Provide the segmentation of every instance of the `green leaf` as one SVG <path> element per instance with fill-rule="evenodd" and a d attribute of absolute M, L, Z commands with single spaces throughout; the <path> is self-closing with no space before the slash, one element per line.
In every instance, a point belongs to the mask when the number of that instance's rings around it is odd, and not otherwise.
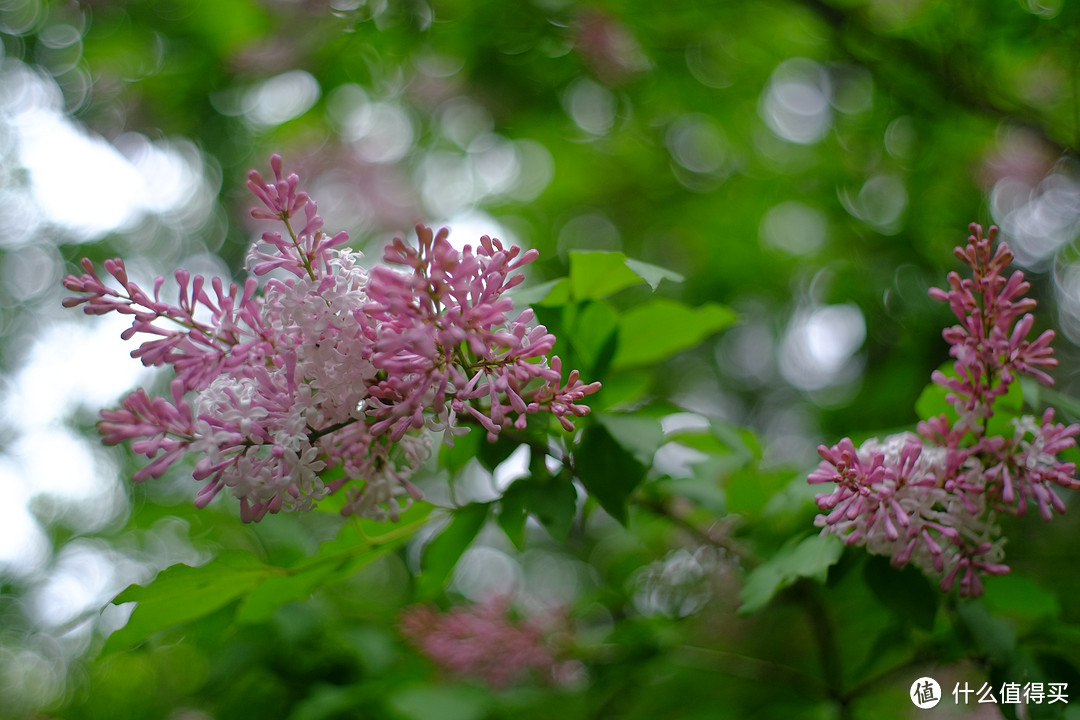
<path fill-rule="evenodd" d="M 489 693 L 477 688 L 465 685 L 423 685 L 408 687 L 394 691 L 387 699 L 387 704 L 394 712 L 396 716 L 406 720 L 480 720 L 487 716 L 492 701 Z"/>
<path fill-rule="evenodd" d="M 988 420 L 987 435 L 1012 435 L 1011 420 L 1022 412 L 1024 400 L 1024 391 L 1021 382 L 1013 381 L 1005 395 L 995 398 L 993 405 L 994 415 Z M 947 400 L 947 396 L 951 391 L 936 383 L 931 382 L 924 388 L 916 402 L 915 409 L 920 419 L 927 420 L 944 414 L 951 423 L 954 424 L 960 419 L 952 404 Z M 949 361 L 937 368 L 950 379 L 958 377 L 953 361 Z"/>
<path fill-rule="evenodd" d="M 1042 385 L 1033 378 L 1025 377 L 1019 379 L 1025 395 L 1030 405 L 1038 411 L 1042 410 L 1047 406 L 1051 406 L 1061 411 L 1069 420 L 1060 416 L 1056 419 L 1060 422 L 1068 422 L 1072 420 L 1080 419 L 1080 400 L 1057 390 Z"/>
<path fill-rule="evenodd" d="M 1009 620 L 992 615 L 981 601 L 967 601 L 957 605 L 956 612 L 972 643 L 979 652 L 983 653 L 995 664 L 1003 665 L 1008 663 L 1016 647 L 1016 634 L 1014 626 Z"/>
<path fill-rule="evenodd" d="M 499 523 L 510 539 L 520 549 L 523 545 L 523 530 L 526 516 L 531 514 L 541 522 L 555 540 L 562 542 L 566 540 L 572 525 L 577 505 L 577 494 L 572 483 L 561 477 L 551 478 L 543 482 L 531 477 L 515 480 L 503 495 Z"/>
<path fill-rule="evenodd" d="M 628 267 L 648 284 L 653 291 L 657 289 L 661 281 L 665 279 L 673 282 L 680 283 L 684 281 L 684 277 L 680 274 L 662 267 L 636 260 L 628 257 L 625 262 L 626 266 Z"/>
<path fill-rule="evenodd" d="M 742 470 L 736 470 L 727 480 L 724 486 L 726 496 L 727 512 L 751 516 L 760 514 L 773 496 L 785 487 L 790 480 L 790 471 L 763 471 L 757 468 Z"/>
<path fill-rule="evenodd" d="M 363 523 L 372 521 L 358 521 L 344 526 L 335 540 L 325 543 L 316 556 L 263 581 L 253 589 L 240 606 L 235 619 L 242 624 L 259 623 L 268 620 L 278 608 L 287 603 L 306 599 L 317 590 L 348 578 L 367 565 L 395 549 L 416 534 L 428 521 L 432 506 L 427 503 L 415 503 L 401 515 L 399 523 L 378 523 L 374 533 L 365 533 Z"/>
<path fill-rule="evenodd" d="M 1024 399 L 1022 385 L 1018 382 L 1012 382 L 1006 394 L 995 398 L 993 405 L 994 414 L 987 423 L 987 436 L 1003 436 L 1012 437 L 1015 432 L 1015 427 L 1011 421 L 1022 413 Z"/>
<path fill-rule="evenodd" d="M 581 444 L 575 455 L 577 475 L 588 491 L 612 517 L 625 524 L 627 520 L 627 504 L 629 496 L 645 477 L 646 467 L 618 443 L 603 425 L 593 424 L 584 431 Z"/>
<path fill-rule="evenodd" d="M 497 518 L 497 523 L 515 547 L 520 550 L 524 549 L 524 529 L 528 513 L 525 502 L 524 492 L 515 490 L 518 480 L 506 490 L 499 502 L 499 512 Z"/>
<path fill-rule="evenodd" d="M 988 610 L 997 615 L 1009 615 L 1022 618 L 1036 619 L 1048 617 L 1053 618 L 1060 616 L 1060 604 L 1056 595 L 1035 580 L 1027 576 L 1013 572 L 1007 575 L 986 577 L 984 582 L 986 590 L 982 600 Z"/>
<path fill-rule="evenodd" d="M 740 595 L 742 603 L 737 613 L 747 615 L 767 605 L 777 593 L 804 577 L 823 583 L 827 577 L 829 568 L 839 560 L 844 548 L 844 542 L 832 534 L 811 536 L 799 541 L 793 538 L 771 559 L 754 569 L 747 577 Z"/>
<path fill-rule="evenodd" d="M 476 446 L 475 456 L 484 468 L 492 472 L 515 452 L 521 446 L 521 442 L 500 434 L 494 442 L 488 442 L 483 429 L 477 429 L 470 432 L 470 435 L 476 434 L 479 440 Z"/>
<path fill-rule="evenodd" d="M 627 266 L 625 254 L 615 252 L 591 251 L 571 251 L 569 255 L 569 276 L 571 296 L 574 300 L 601 299 L 621 290 L 639 283 L 644 279 Z"/>
<path fill-rule="evenodd" d="M 1033 680 L 1048 683 L 1065 683 L 1066 697 L 1074 703 L 1073 693 L 1069 690 L 1080 686 L 1080 670 L 1075 663 L 1073 647 L 1061 642 L 1056 649 L 1041 649 L 1037 651 L 1028 664 L 1031 668 L 1024 676 L 1014 672 L 1010 677 L 1029 677 Z M 1041 718 L 1062 717 L 1053 711 L 1063 709 L 1060 701 L 1050 706 L 1029 705 L 1029 715 L 1032 720 Z M 1071 704 L 1068 711 L 1063 716 L 1069 720 L 1076 720 L 1080 715 L 1077 711 L 1075 704 Z"/>
<path fill-rule="evenodd" d="M 1010 384 L 1007 393 L 994 399 L 994 407 L 995 411 L 1005 411 L 1017 415 L 1021 413 L 1024 405 L 1024 395 L 1022 383 L 1014 381 Z"/>
<path fill-rule="evenodd" d="M 424 549 L 421 564 L 422 571 L 418 579 L 417 591 L 420 598 L 425 599 L 433 598 L 443 589 L 460 557 L 482 529 L 487 518 L 490 507 L 489 503 L 473 503 L 453 511 L 453 516 L 449 524 Z"/>
<path fill-rule="evenodd" d="M 366 689 L 360 685 L 341 686 L 326 684 L 319 684 L 310 688 L 306 696 L 296 704 L 287 720 L 332 720 L 336 718 L 347 717 L 366 701 Z"/>
<path fill-rule="evenodd" d="M 478 430 L 474 430 L 462 436 L 455 438 L 453 448 L 442 443 L 439 450 L 439 465 L 453 474 L 458 473 L 467 465 L 469 461 L 476 457 L 485 441 L 484 433 Z"/>
<path fill-rule="evenodd" d="M 657 486 L 666 489 L 670 495 L 679 496 L 694 502 L 714 517 L 725 514 L 728 510 L 726 494 L 714 478 L 703 477 L 696 474 L 693 478 L 665 478 L 657 481 Z"/>
<path fill-rule="evenodd" d="M 704 457 L 691 463 L 694 478 L 713 484 L 720 492 L 721 482 L 726 489 L 733 474 L 746 470 L 752 475 L 762 474 L 760 478 L 753 478 L 751 492 L 761 492 L 760 486 L 767 476 L 756 468 L 752 474 L 747 469 L 756 457 L 760 457 L 759 442 L 752 431 L 734 427 L 722 422 L 710 421 L 708 429 L 687 429 L 668 435 L 669 439 L 675 439 L 676 444 L 703 453 Z M 761 505 L 791 477 L 786 472 L 764 491 L 765 495 L 760 498 Z"/>
<path fill-rule="evenodd" d="M 646 396 L 653 381 L 652 375 L 644 370 L 634 370 L 615 374 L 603 379 L 603 387 L 602 392 L 590 397 L 588 404 L 594 411 L 631 409 L 639 405 L 641 400 Z"/>
<path fill-rule="evenodd" d="M 563 310 L 562 321 L 562 330 L 566 341 L 571 344 L 580 370 L 591 378 L 604 376 L 616 353 L 619 342 L 619 331 L 620 323 L 618 315 L 609 304 L 601 302 L 587 301 L 566 306 Z"/>
<path fill-rule="evenodd" d="M 946 398 L 950 391 L 936 383 L 932 382 L 925 386 L 915 404 L 915 409 L 920 419 L 925 421 L 944 414 L 953 425 L 960 419 L 952 405 Z M 948 377 L 957 377 L 953 362 L 949 361 L 937 368 Z"/>
<path fill-rule="evenodd" d="M 874 595 L 902 623 L 909 623 L 917 628 L 928 631 L 932 630 L 937 611 L 938 602 L 941 595 L 919 570 L 909 565 L 901 569 L 894 568 L 887 557 L 871 556 L 867 561 L 863 569 L 863 576 Z"/>
<path fill-rule="evenodd" d="M 655 453 L 664 442 L 665 438 L 660 418 L 638 413 L 597 413 L 594 418 L 607 429 L 613 439 L 633 455 L 637 461 L 651 467 Z"/>
<path fill-rule="evenodd" d="M 612 364 L 614 369 L 619 370 L 653 364 L 678 352 L 695 346 L 712 334 L 729 326 L 737 320 L 736 314 L 727 307 L 712 303 L 693 308 L 672 300 L 659 298 L 633 308 L 624 313 L 619 321 L 620 344 Z"/>
<path fill-rule="evenodd" d="M 510 297 L 514 301 L 515 307 L 522 308 L 534 305 L 562 305 L 570 302 L 570 292 L 569 279 L 565 277 L 530 286 L 520 286 L 511 291 Z"/>
<path fill-rule="evenodd" d="M 599 251 L 571 251 L 569 258 L 570 269 L 569 280 L 571 297 L 575 300 L 600 299 L 644 281 L 655 291 L 662 280 L 682 282 L 684 278 L 677 273 L 655 265 L 627 258 L 623 253 Z"/>
<path fill-rule="evenodd" d="M 368 544 L 377 545 L 393 541 L 403 536 L 410 537 L 431 519 L 434 508 L 429 502 L 415 502 L 401 512 L 396 522 L 388 522 L 367 518 L 353 518 L 360 531 L 362 539 Z M 329 553 L 341 550 L 350 551 L 359 544 L 355 536 L 341 532 L 336 539 L 326 542 L 320 549 L 320 553 Z"/>
<path fill-rule="evenodd" d="M 206 565 L 199 567 L 177 564 L 165 569 L 147 586 L 131 585 L 112 600 L 116 604 L 134 601 L 138 603 L 128 623 L 109 637 L 103 652 L 107 654 L 139 644 L 158 631 L 206 616 L 249 592 L 260 583 L 283 572 L 283 569 L 265 565 L 249 553 L 240 551 L 226 551 Z"/>
<path fill-rule="evenodd" d="M 343 559 L 336 563 L 325 562 L 312 566 L 305 567 L 297 571 L 269 578 L 254 587 L 241 604 L 236 616 L 237 622 L 243 624 L 261 623 L 269 619 L 277 608 L 287 603 L 306 599 L 319 587 L 327 584 L 326 579 L 340 569 Z"/>

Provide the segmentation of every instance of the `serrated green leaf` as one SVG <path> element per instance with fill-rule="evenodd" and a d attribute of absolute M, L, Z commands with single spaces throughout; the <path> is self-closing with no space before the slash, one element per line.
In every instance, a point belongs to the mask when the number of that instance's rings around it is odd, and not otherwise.
<path fill-rule="evenodd" d="M 738 614 L 749 614 L 767 605 L 777 593 L 804 577 L 821 582 L 825 581 L 829 568 L 837 562 L 842 554 L 844 542 L 834 535 L 815 535 L 800 540 L 792 539 L 772 558 L 749 573 L 740 594 L 742 602 Z"/>
<path fill-rule="evenodd" d="M 107 654 L 139 644 L 158 631 L 195 620 L 221 608 L 247 593 L 262 582 L 283 572 L 282 568 L 264 565 L 249 553 L 229 550 L 201 568 L 178 564 L 165 569 L 147 586 L 131 585 L 112 601 L 117 604 L 133 601 L 138 603 L 127 624 L 109 637 L 103 652 Z"/>
<path fill-rule="evenodd" d="M 612 363 L 614 369 L 619 370 L 653 364 L 683 350 L 696 346 L 704 339 L 734 323 L 737 318 L 736 314 L 727 307 L 712 303 L 693 308 L 673 300 L 659 298 L 633 308 L 624 313 L 619 321 L 620 345 Z"/>
<path fill-rule="evenodd" d="M 454 510 L 451 522 L 424 548 L 421 564 L 421 574 L 417 581 L 417 591 L 420 598 L 429 599 L 435 596 L 443 589 L 459 559 L 483 527 L 490 509 L 490 503 L 474 503 Z"/>
<path fill-rule="evenodd" d="M 577 475 L 588 491 L 612 517 L 625 525 L 627 518 L 627 502 L 630 495 L 644 478 L 646 467 L 616 441 L 605 427 L 596 423 L 585 429 L 579 451 L 575 454 Z"/>

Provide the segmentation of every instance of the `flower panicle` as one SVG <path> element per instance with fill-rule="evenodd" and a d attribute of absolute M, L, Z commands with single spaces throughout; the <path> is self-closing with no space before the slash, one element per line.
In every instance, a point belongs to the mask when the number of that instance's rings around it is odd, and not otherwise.
<path fill-rule="evenodd" d="M 836 534 L 850 545 L 864 545 L 871 553 L 890 556 L 895 567 L 913 564 L 939 579 L 942 592 L 958 588 L 962 596 L 979 596 L 985 591 L 982 576 L 1008 574 L 996 513 L 1023 515 L 1033 506 L 1046 521 L 1066 508 L 1055 488 L 1080 489 L 1075 463 L 1063 461 L 1061 454 L 1075 446 L 1080 426 L 1055 423 L 1053 409 L 1047 409 L 1040 418 L 1025 415 L 1013 419 L 1010 431 L 992 435 L 988 421 L 994 414 L 994 403 L 1022 373 L 1049 385 L 1053 381 L 1045 371 L 1056 366 L 1050 343 L 1055 335 L 1049 329 L 1032 341 L 1026 340 L 1034 325 L 1035 300 L 1024 296 L 1030 288 L 1021 271 L 1006 274 L 1013 257 L 1005 242 L 993 247 L 998 228 L 992 226 L 985 236 L 980 226 L 972 223 L 967 245 L 955 248 L 955 256 L 971 268 L 970 278 L 950 271 L 947 289 L 930 289 L 932 298 L 947 302 L 960 323 L 942 332 L 954 361 L 954 376 L 935 370 L 931 380 L 944 388 L 957 413 L 954 420 L 943 414 L 918 423 L 918 434 L 906 433 L 868 440 L 858 449 L 848 437 L 833 446 L 820 446 L 821 464 L 807 479 L 810 484 L 835 485 L 835 489 L 815 497 L 822 514 L 815 519 L 822 532 Z"/>
<path fill-rule="evenodd" d="M 544 411 L 553 414 L 566 430 L 574 430 L 572 419 L 590 412 L 580 401 L 599 389 L 599 383 L 584 384 L 575 369 L 562 384 L 561 362 L 556 355 L 549 364 L 545 359 L 555 346 L 555 337 L 542 325 L 531 325 L 535 315 L 530 308 L 513 315 L 513 303 L 505 293 L 524 279 L 517 270 L 536 259 L 536 252 L 504 247 L 499 240 L 484 236 L 475 250 L 467 244 L 460 252 L 449 242 L 448 231 L 417 226 L 418 247 L 412 248 L 398 238 L 387 247 L 384 259 L 387 265 L 403 266 L 412 272 L 398 272 L 386 266 L 373 269 L 367 291 L 370 301 L 365 311 L 380 327 L 371 360 L 386 376 L 371 388 L 377 419 L 373 429 L 377 435 L 387 431 L 395 441 L 408 431 L 423 426 L 453 428 L 457 417 L 469 417 L 485 428 L 491 441 L 504 428 L 524 429 L 529 415 Z M 423 412 L 432 389 L 436 392 L 430 406 L 436 417 L 430 423 Z M 446 433 L 443 438 L 452 445 L 454 433 Z"/>
<path fill-rule="evenodd" d="M 250 522 L 281 510 L 307 510 L 331 492 L 347 493 L 343 513 L 391 520 L 421 494 L 409 478 L 429 457 L 428 432 L 441 432 L 447 444 L 479 424 L 492 440 L 508 426 L 524 430 L 529 416 L 548 411 L 567 429 L 590 409 L 581 401 L 600 388 L 571 371 L 564 385 L 560 359 L 548 359 L 556 340 L 528 309 L 516 312 L 507 292 L 524 280 L 519 270 L 538 256 L 486 236 L 459 251 L 447 241 L 448 231 L 418 226 L 416 249 L 397 238 L 385 250 L 386 265 L 365 270 L 359 253 L 343 248 L 347 233 L 325 234 L 316 203 L 301 189 L 297 174 L 285 174 L 280 156 L 271 157 L 272 181 L 253 171 L 247 184 L 260 203 L 251 216 L 278 224 L 278 231 L 266 231 L 248 254 L 253 275 L 270 275 L 261 290 L 254 276 L 239 285 L 176 271 L 177 302 L 163 299 L 164 277 L 157 278 L 150 293 L 131 280 L 121 258 L 103 264 L 112 281 L 106 283 L 89 260 L 82 260 L 82 274 L 66 277 L 64 286 L 76 294 L 63 303 L 94 315 L 115 312 L 133 317 L 122 338 L 146 338 L 131 354 L 148 366 L 167 366 L 174 371 L 169 400 L 138 390 L 125 398 L 121 409 L 103 411 L 99 428 L 108 444 L 127 442 L 150 461 L 135 478 L 159 477 L 186 454 L 196 458 L 191 476 L 202 485 L 194 502 L 202 508 L 225 488 L 239 499 L 241 519 Z M 333 481 L 322 480 L 327 468 L 341 468 Z"/>
<path fill-rule="evenodd" d="M 299 178 L 296 174 L 283 175 L 281 155 L 274 154 L 269 161 L 275 177 L 273 182 L 266 182 L 258 171 L 253 170 L 249 173 L 248 188 L 265 206 L 251 209 L 252 218 L 282 222 L 286 231 L 285 237 L 281 232 L 269 231 L 262 234 L 262 243 L 271 247 L 269 251 L 257 244 L 251 248 L 248 258 L 252 273 L 261 276 L 279 268 L 299 277 L 307 276 L 313 280 L 323 277 L 330 271 L 331 250 L 347 243 L 350 237 L 343 231 L 331 236 L 322 231 L 323 219 L 318 214 L 317 204 L 304 192 L 298 190 Z M 298 229 L 294 227 L 293 219 L 302 208 L 304 224 Z"/>
<path fill-rule="evenodd" d="M 251 210 L 251 216 L 257 219 L 280 220 L 288 220 L 310 200 L 306 192 L 298 192 L 300 178 L 295 172 L 285 176 L 283 172 L 283 158 L 278 154 L 273 154 L 270 159 L 271 168 L 274 174 L 274 182 L 266 182 L 258 171 L 253 170 L 249 173 L 247 187 L 263 204 L 264 208 L 256 207 Z"/>
<path fill-rule="evenodd" d="M 564 657 L 565 653 L 559 642 L 559 618 L 513 618 L 509 600 L 504 597 L 495 597 L 483 602 L 453 608 L 445 613 L 426 605 L 417 605 L 406 610 L 399 619 L 398 629 L 408 641 L 442 670 L 456 677 L 480 680 L 499 690 L 524 681 L 531 677 L 550 684 L 561 685 L 574 677 L 581 663 Z"/>
<path fill-rule="evenodd" d="M 955 271 L 948 274 L 949 289 L 931 288 L 928 294 L 934 299 L 948 303 L 960 323 L 943 331 L 943 336 L 950 346 L 950 354 L 954 359 L 955 376 L 949 377 L 938 371 L 933 376 L 933 381 L 951 391 L 950 398 L 961 414 L 980 422 L 990 416 L 994 399 L 1006 393 L 1019 374 L 1026 374 L 1047 385 L 1054 383 L 1047 371 L 1057 366 L 1050 344 L 1056 333 L 1047 329 L 1034 340 L 1026 339 L 1034 326 L 1035 299 L 1025 296 L 1030 287 L 1021 270 L 1005 275 L 1014 256 L 1004 241 L 993 247 L 999 229 L 992 225 L 984 236 L 981 225 L 972 222 L 967 245 L 954 249 L 955 256 L 971 268 L 971 278 L 962 278 Z"/>
<path fill-rule="evenodd" d="M 113 312 L 132 317 L 131 325 L 120 335 L 125 341 L 137 336 L 148 337 L 130 354 L 148 367 L 171 366 L 186 391 L 203 389 L 229 365 L 265 342 L 267 332 L 257 295 L 257 283 L 250 277 L 242 286 L 232 282 L 227 288 L 220 278 L 212 278 L 208 288 L 206 277 L 176 270 L 174 277 L 179 298 L 175 305 L 162 298 L 164 277 L 155 278 L 152 295 L 129 278 L 124 260 L 117 258 L 104 261 L 104 268 L 117 283 L 117 287 L 110 286 L 100 278 L 92 262 L 84 258 L 81 263 L 84 274 L 70 275 L 64 280 L 64 288 L 79 294 L 65 299 L 63 305 L 70 308 L 82 306 L 86 314 L 101 315 Z"/>

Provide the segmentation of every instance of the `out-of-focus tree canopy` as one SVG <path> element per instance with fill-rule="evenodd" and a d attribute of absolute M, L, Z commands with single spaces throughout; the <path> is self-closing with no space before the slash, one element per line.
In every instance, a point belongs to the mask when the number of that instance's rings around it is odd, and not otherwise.
<path fill-rule="evenodd" d="M 1032 518 L 1004 518 L 1012 573 L 975 602 L 942 595 L 916 571 L 827 544 L 797 554 L 817 512 L 804 476 L 817 465 L 816 446 L 914 427 L 918 396 L 948 355 L 940 330 L 956 320 L 926 289 L 943 286 L 970 221 L 999 224 L 1040 300 L 1037 329 L 1058 328 L 1056 389 L 1025 400 L 1075 420 L 1080 332 L 1080 171 L 1080 6 L 1063 0 L 656 2 L 345 0 L 7 1 L 0 4 L 0 425 L 0 478 L 13 508 L 0 514 L 0 716 L 87 718 L 385 717 L 411 720 L 501 717 L 909 717 L 909 684 L 933 674 L 949 694 L 954 682 L 1063 681 L 1080 697 L 1079 615 L 1072 602 L 1077 508 L 1048 526 Z M 146 283 L 179 267 L 242 279 L 247 247 L 262 228 L 249 217 L 248 170 L 266 172 L 270 154 L 279 152 L 316 201 L 329 231 L 346 230 L 374 264 L 391 236 L 409 236 L 415 223 L 449 226 L 459 246 L 490 234 L 541 252 L 528 274 L 530 288 L 569 275 L 581 290 L 572 312 L 551 299 L 537 311 L 587 378 L 604 380 L 579 456 L 598 473 L 637 475 L 625 525 L 590 501 L 563 523 L 541 500 L 520 500 L 533 518 L 514 538 L 506 505 L 441 534 L 448 590 L 415 583 L 433 527 L 415 516 L 416 536 L 374 542 L 380 550 L 313 580 L 308 591 L 252 609 L 243 586 L 225 595 L 210 577 L 203 614 L 164 604 L 161 626 L 101 648 L 127 615 L 108 602 L 131 582 L 148 582 L 162 567 L 236 553 L 296 573 L 326 539 L 349 551 L 336 514 L 278 515 L 256 526 L 241 525 L 227 500 L 200 512 L 190 506 L 190 467 L 145 488 L 128 482 L 141 460 L 128 451 L 99 448 L 95 415 L 137 385 L 154 386 L 116 336 L 60 307 L 60 280 L 83 255 L 98 262 L 121 253 Z M 513 586 L 526 606 L 568 612 L 580 672 L 554 688 L 539 681 L 499 690 L 441 675 L 397 631 L 401 608 L 423 599 L 447 608 Z M 437 459 L 457 490 L 435 504 L 488 508 L 492 472 L 505 491 L 509 472 L 556 477 L 541 467 L 507 463 L 514 446 L 477 442 Z M 578 251 L 607 251 L 672 271 L 657 283 L 625 282 L 610 297 Z M 774 583 L 749 615 L 746 574 L 776 556 Z M 1032 716 L 1059 717 L 1062 704 L 1027 708 Z M 648 313 L 675 306 L 669 327 Z M 365 540 L 395 528 L 362 525 Z"/>

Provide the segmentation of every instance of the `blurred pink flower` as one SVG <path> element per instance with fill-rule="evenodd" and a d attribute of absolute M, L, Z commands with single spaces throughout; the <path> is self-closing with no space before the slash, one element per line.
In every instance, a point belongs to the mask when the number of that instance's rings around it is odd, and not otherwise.
<path fill-rule="evenodd" d="M 426 605 L 418 605 L 406 610 L 399 619 L 399 630 L 419 650 L 441 668 L 457 676 L 482 680 L 498 690 L 532 677 L 554 684 L 561 684 L 576 675 L 579 664 L 572 660 L 561 659 L 556 633 L 550 625 L 533 620 L 515 619 L 512 615 L 509 599 L 495 598 L 482 603 L 459 607 L 443 612 Z"/>

